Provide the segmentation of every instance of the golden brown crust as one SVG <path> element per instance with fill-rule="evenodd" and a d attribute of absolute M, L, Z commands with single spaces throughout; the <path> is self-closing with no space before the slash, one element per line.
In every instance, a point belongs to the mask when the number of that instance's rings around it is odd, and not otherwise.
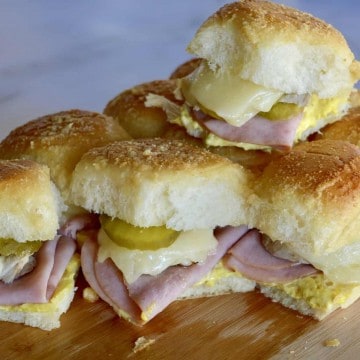
<path fill-rule="evenodd" d="M 269 164 L 258 178 L 254 185 L 255 195 L 251 198 L 254 205 L 249 222 L 251 226 L 257 228 L 274 240 L 289 244 L 291 251 L 314 263 L 323 264 L 323 253 L 335 251 L 346 245 L 359 240 L 360 190 L 360 150 L 355 146 L 347 142 L 331 140 L 320 140 L 299 144 L 289 153 L 280 157 Z"/>
<path fill-rule="evenodd" d="M 311 197 L 333 201 L 342 204 L 348 199 L 353 199 L 355 195 L 360 197 L 360 150 L 353 145 L 342 141 L 320 140 L 318 141 L 303 143 L 297 146 L 289 153 L 270 163 L 264 172 L 264 177 L 269 180 L 269 191 L 273 191 L 272 188 L 290 188 L 303 194 L 310 194 Z"/>
<path fill-rule="evenodd" d="M 140 139 L 113 143 L 101 148 L 94 148 L 84 155 L 82 161 L 92 162 L 96 162 L 105 167 L 109 164 L 113 164 L 120 168 L 123 167 L 140 168 L 148 170 L 167 170 L 176 171 L 186 169 L 193 169 L 222 164 L 226 165 L 232 163 L 227 159 L 211 153 L 206 150 L 199 147 L 193 146 L 186 142 L 179 140 L 171 140 L 155 138 L 153 139 Z"/>
<path fill-rule="evenodd" d="M 328 125 L 322 129 L 320 133 L 316 134 L 315 140 L 325 139 L 334 140 L 340 140 L 347 141 L 355 145 L 360 147 L 360 107 L 353 107 L 349 111 L 343 118 L 336 122 Z"/>
<path fill-rule="evenodd" d="M 177 79 L 182 78 L 188 75 L 194 71 L 200 64 L 202 60 L 201 58 L 193 58 L 181 64 L 171 73 L 170 78 L 171 79 Z"/>
<path fill-rule="evenodd" d="M 27 182 L 34 185 L 34 181 L 36 184 L 36 179 L 44 177 L 49 180 L 49 172 L 48 168 L 30 160 L 0 160 L 0 189 L 5 190 L 8 185 L 9 187 L 9 182 Z"/>
<path fill-rule="evenodd" d="M 77 165 L 73 174 L 71 192 L 73 202 L 87 210 L 120 218 L 134 225 L 143 227 L 164 225 L 175 230 L 187 230 L 213 228 L 217 226 L 245 224 L 245 204 L 248 192 L 248 174 L 246 170 L 227 159 L 179 140 L 156 139 L 138 139 L 110 144 L 104 147 L 90 150 Z"/>
<path fill-rule="evenodd" d="M 125 138 L 129 138 L 125 131 L 118 126 L 111 118 L 99 113 L 74 109 L 43 116 L 34 120 L 30 121 L 15 129 L 1 142 L 0 155 L 4 156 L 15 153 L 20 154 L 24 152 L 40 150 L 52 146 L 67 146 L 71 144 L 75 145 L 80 143 L 89 144 L 116 133 L 117 135 L 112 135 L 114 139 L 119 139 L 119 135 Z"/>
<path fill-rule="evenodd" d="M 107 104 L 104 110 L 104 114 L 111 116 L 117 120 L 120 124 L 129 134 L 132 138 L 149 138 L 162 136 L 166 130 L 173 126 L 167 122 L 166 114 L 160 107 L 147 107 L 145 104 L 147 96 L 149 93 L 163 96 L 173 102 L 179 104 L 182 102 L 177 99 L 175 95 L 175 91 L 177 87 L 175 80 L 156 80 L 146 83 L 140 84 L 130 89 L 125 90 L 119 94 Z"/>
<path fill-rule="evenodd" d="M 0 237 L 5 238 L 13 239 L 20 242 L 24 242 L 30 240 L 47 240 L 51 239 L 55 236 L 58 226 L 58 210 L 57 197 L 50 180 L 49 168 L 30 160 L 0 160 Z"/>
<path fill-rule="evenodd" d="M 348 52 L 348 46 L 342 34 L 330 25 L 323 21 L 309 14 L 287 6 L 266 1 L 260 0 L 242 0 L 224 6 L 220 9 L 205 22 L 200 29 L 211 26 L 215 23 L 221 25 L 231 20 L 236 31 L 253 43 L 270 39 L 274 36 L 279 39 L 282 38 L 286 41 L 293 41 L 297 39 L 306 39 L 311 44 L 332 43 L 335 48 L 339 47 Z"/>
<path fill-rule="evenodd" d="M 92 147 L 101 146 L 113 141 L 125 139 L 129 139 L 129 136 L 114 119 L 99 113 L 79 110 L 69 110 L 47 115 L 31 121 L 13 130 L 0 144 L 0 158 L 6 159 L 25 158 L 34 160 L 40 163 L 45 164 L 50 168 L 51 177 L 63 194 L 67 189 L 72 171 L 83 154 Z"/>

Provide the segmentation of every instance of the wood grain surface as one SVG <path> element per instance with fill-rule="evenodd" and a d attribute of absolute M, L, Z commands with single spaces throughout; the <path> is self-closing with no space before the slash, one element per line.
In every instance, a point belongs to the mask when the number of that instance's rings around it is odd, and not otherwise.
<path fill-rule="evenodd" d="M 360 359 L 360 301 L 345 310 L 337 311 L 321 322 L 298 314 L 266 299 L 260 293 L 233 294 L 210 298 L 176 301 L 149 324 L 141 328 L 129 324 L 115 315 L 111 308 L 101 301 L 89 304 L 81 297 L 85 282 L 80 274 L 78 281 L 78 290 L 74 301 L 69 311 L 61 317 L 62 327 L 49 332 L 12 323 L 0 322 L 0 349 L 1 359 L 133 359 L 316 359 Z M 149 343 L 144 349 L 136 348 L 135 343 L 140 338 Z M 326 346 L 324 342 L 336 338 L 340 343 L 335 347 Z"/>

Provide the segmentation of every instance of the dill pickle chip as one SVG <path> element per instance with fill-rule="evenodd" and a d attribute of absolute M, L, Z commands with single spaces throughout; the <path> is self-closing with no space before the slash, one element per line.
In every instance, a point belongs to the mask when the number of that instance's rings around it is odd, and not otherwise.
<path fill-rule="evenodd" d="M 120 246 L 130 249 L 149 250 L 154 250 L 170 246 L 175 241 L 178 236 L 179 232 L 171 229 L 168 229 L 164 226 L 158 226 L 145 228 L 134 226 L 124 221 L 117 218 L 113 219 L 105 215 L 101 215 L 100 220 L 102 227 L 111 240 Z"/>

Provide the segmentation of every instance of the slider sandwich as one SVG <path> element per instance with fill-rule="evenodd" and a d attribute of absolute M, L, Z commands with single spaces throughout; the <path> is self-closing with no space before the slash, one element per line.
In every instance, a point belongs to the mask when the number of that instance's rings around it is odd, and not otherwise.
<path fill-rule="evenodd" d="M 324 126 L 339 119 L 349 108 L 349 94 L 360 77 L 360 67 L 342 34 L 330 25 L 308 14 L 289 7 L 261 0 L 244 0 L 225 5 L 202 24 L 188 46 L 188 51 L 196 57 L 202 59 L 201 64 L 191 73 L 179 81 L 180 91 L 185 101 L 176 114 L 166 98 L 161 100 L 158 96 L 148 97 L 147 104 L 162 107 L 168 114 L 168 121 L 184 127 L 190 135 L 201 139 L 209 146 L 234 146 L 249 150 L 260 149 L 268 151 L 272 149 L 287 150 Z"/>
<path fill-rule="evenodd" d="M 76 166 L 72 179 L 71 194 L 74 203 L 100 216 L 101 228 L 96 236 L 88 237 L 83 244 L 81 252 L 82 271 L 91 288 L 122 317 L 139 326 L 149 321 L 175 300 L 182 298 L 216 295 L 232 292 L 243 292 L 253 290 L 256 283 L 224 268 L 221 259 L 227 251 L 248 229 L 244 226 L 247 203 L 249 174 L 244 168 L 224 158 L 179 140 L 148 139 L 118 142 L 88 151 Z"/>
<path fill-rule="evenodd" d="M 246 277 L 256 281 L 262 293 L 285 306 L 320 320 L 338 308 L 345 308 L 359 298 L 360 294 L 360 150 L 350 143 L 341 141 L 320 140 L 298 145 L 289 153 L 271 162 L 254 184 L 253 193 L 249 200 L 252 204 L 248 226 L 254 228 L 227 254 L 226 265 Z"/>
<path fill-rule="evenodd" d="M 58 192 L 50 180 L 49 171 L 47 167 L 28 160 L 0 160 L 0 167 L 0 265 L 0 320 L 25 324 L 45 330 L 49 330 L 60 327 L 60 316 L 67 311 L 74 296 L 75 286 L 75 279 L 80 263 L 79 255 L 74 254 L 76 246 L 74 241 L 70 238 L 57 235 L 59 213 L 65 209 Z"/>

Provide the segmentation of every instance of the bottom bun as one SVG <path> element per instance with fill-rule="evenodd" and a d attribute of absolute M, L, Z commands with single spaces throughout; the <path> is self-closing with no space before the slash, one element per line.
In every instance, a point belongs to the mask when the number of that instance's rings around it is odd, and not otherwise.
<path fill-rule="evenodd" d="M 269 285 L 259 284 L 259 288 L 262 294 L 274 301 L 279 303 L 286 307 L 296 311 L 304 315 L 310 316 L 318 320 L 322 320 L 337 309 L 345 309 L 355 302 L 360 296 L 360 285 L 350 285 L 352 284 L 337 285 L 328 280 L 322 275 L 318 275 L 297 280 L 308 286 L 306 287 L 299 286 L 297 282 L 281 285 Z"/>
<path fill-rule="evenodd" d="M 228 270 L 220 263 L 206 276 L 206 277 L 196 284 L 185 290 L 179 298 L 180 299 L 184 299 L 206 297 L 215 296 L 232 293 L 243 293 L 255 290 L 256 282 L 243 277 L 238 273 Z"/>
<path fill-rule="evenodd" d="M 76 290 L 75 285 L 75 281 L 80 265 L 79 255 L 75 254 L 69 263 L 61 280 L 52 297 L 48 303 L 38 304 L 24 304 L 12 306 L 8 305 L 0 305 L 0 320 L 9 322 L 22 323 L 26 325 L 48 331 L 60 327 L 60 316 L 68 310 L 73 299 Z"/>

